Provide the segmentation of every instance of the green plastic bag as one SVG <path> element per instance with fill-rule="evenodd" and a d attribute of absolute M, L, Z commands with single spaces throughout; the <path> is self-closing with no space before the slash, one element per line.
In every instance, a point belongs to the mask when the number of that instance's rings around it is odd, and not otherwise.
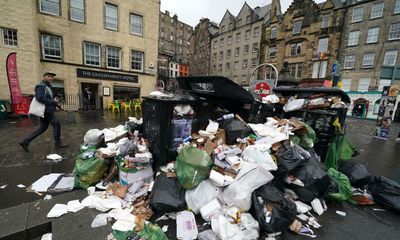
<path fill-rule="evenodd" d="M 78 155 L 73 172 L 75 176 L 75 184 L 74 184 L 76 188 L 82 188 L 86 189 L 91 186 L 99 182 L 102 178 L 107 169 L 107 165 L 105 160 L 97 158 L 94 156 L 85 159 L 85 154 L 94 153 L 97 149 L 88 149 L 88 150 Z"/>
<path fill-rule="evenodd" d="M 157 224 L 153 224 L 149 223 L 144 225 L 144 229 L 138 233 L 138 235 L 148 240 L 168 240 L 167 236 L 165 234 L 162 230 Z"/>
<path fill-rule="evenodd" d="M 331 176 L 336 182 L 338 186 L 339 192 L 336 193 L 332 193 L 328 194 L 327 198 L 333 201 L 343 201 L 350 200 L 352 197 L 352 187 L 350 182 L 347 176 L 339 172 L 332 168 L 329 168 L 328 172 L 327 172 L 329 176 Z"/>
<path fill-rule="evenodd" d="M 183 188 L 188 189 L 192 189 L 198 186 L 202 181 L 208 177 L 210 171 L 213 164 L 209 155 L 204 151 L 191 146 L 186 147 L 182 148 L 176 160 L 175 167 L 175 171 L 178 179 Z"/>
<path fill-rule="evenodd" d="M 300 121 L 306 128 L 307 129 L 307 133 L 305 134 L 297 134 L 293 135 L 290 139 L 291 141 L 297 144 L 303 148 L 310 148 L 314 147 L 314 143 L 318 142 L 315 131 L 309 125 L 305 123 Z"/>
<path fill-rule="evenodd" d="M 344 136 L 341 134 L 337 134 L 330 144 L 328 148 L 325 160 L 325 164 L 327 168 L 332 168 L 336 170 L 338 170 L 338 167 L 340 155 L 343 143 Z"/>
<path fill-rule="evenodd" d="M 126 240 L 135 232 L 131 231 L 127 231 L 123 232 L 124 231 L 113 230 L 113 237 L 117 240 Z"/>
<path fill-rule="evenodd" d="M 343 137 L 343 141 L 341 150 L 340 155 L 340 160 L 351 160 L 354 153 L 356 149 L 356 146 L 349 141 L 346 137 Z"/>

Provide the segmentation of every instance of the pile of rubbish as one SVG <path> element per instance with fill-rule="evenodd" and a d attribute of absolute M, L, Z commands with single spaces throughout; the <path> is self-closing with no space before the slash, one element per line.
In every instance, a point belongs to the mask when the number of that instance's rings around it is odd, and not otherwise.
<path fill-rule="evenodd" d="M 255 124 L 245 122 L 238 114 L 226 114 L 214 121 L 210 120 L 206 128 L 181 138 L 177 145 L 177 157 L 161 168 L 155 170 L 153 157 L 142 131 L 142 119 L 130 118 L 127 124 L 101 130 L 91 129 L 86 133 L 73 171 L 75 188 L 83 188 L 88 190 L 88 197 L 65 204 L 56 204 L 47 217 L 58 217 L 69 212 L 75 212 L 85 207 L 94 208 L 103 212 L 95 217 L 92 223 L 93 228 L 106 225 L 113 218 L 112 233 L 107 239 L 167 239 L 168 226 L 158 226 L 155 222 L 171 218 L 176 220 L 176 239 L 257 239 L 268 234 L 269 240 L 285 231 L 314 238 L 316 237 L 315 229 L 322 227 L 317 218 L 327 210 L 326 201 L 342 202 L 347 201 L 356 205 L 369 205 L 379 203 L 388 208 L 400 211 L 400 185 L 383 177 L 372 177 L 363 165 L 350 161 L 355 149 L 346 139 L 343 134 L 339 134 L 334 143 L 329 146 L 327 158 L 322 160 L 314 150 L 315 144 L 318 140 L 312 127 L 296 118 L 287 119 L 275 117 L 268 117 L 265 123 Z M 305 106 L 306 102 L 293 99 L 285 104 L 286 110 L 295 109 Z M 194 215 L 199 215 L 210 227 L 200 232 Z M 313 105 L 328 106 L 321 100 L 307 101 L 307 106 Z M 336 99 L 329 102 L 341 108 L 342 102 Z M 280 98 L 271 96 L 265 102 L 277 102 Z M 181 115 L 192 114 L 191 110 Z M 345 217 L 345 212 L 336 212 Z"/>

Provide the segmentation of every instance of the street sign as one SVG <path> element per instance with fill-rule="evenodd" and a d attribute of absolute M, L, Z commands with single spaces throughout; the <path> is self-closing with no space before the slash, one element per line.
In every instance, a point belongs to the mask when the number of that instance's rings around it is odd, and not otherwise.
<path fill-rule="evenodd" d="M 272 89 L 274 85 L 275 80 L 252 80 L 251 85 L 251 89 L 253 93 L 258 99 L 262 99 L 262 98 L 267 96 L 271 94 L 272 93 Z"/>
<path fill-rule="evenodd" d="M 332 76 L 335 76 L 340 77 L 340 64 L 336 63 L 335 62 L 332 66 Z"/>

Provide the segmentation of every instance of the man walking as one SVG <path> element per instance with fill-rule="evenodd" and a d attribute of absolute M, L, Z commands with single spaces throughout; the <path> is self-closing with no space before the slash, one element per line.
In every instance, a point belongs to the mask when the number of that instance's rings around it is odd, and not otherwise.
<path fill-rule="evenodd" d="M 53 135 L 55 142 L 55 148 L 65 148 L 69 146 L 62 143 L 60 138 L 61 134 L 61 127 L 60 123 L 55 116 L 54 113 L 57 107 L 61 109 L 59 105 L 59 97 L 53 97 L 53 93 L 51 89 L 51 84 L 56 74 L 51 72 L 45 72 L 43 75 L 43 79 L 40 84 L 35 86 L 35 97 L 38 102 L 45 104 L 44 118 L 40 117 L 40 123 L 39 127 L 26 137 L 19 143 L 22 148 L 27 152 L 29 152 L 28 147 L 31 141 L 40 135 L 47 130 L 50 123 L 53 127 Z"/>

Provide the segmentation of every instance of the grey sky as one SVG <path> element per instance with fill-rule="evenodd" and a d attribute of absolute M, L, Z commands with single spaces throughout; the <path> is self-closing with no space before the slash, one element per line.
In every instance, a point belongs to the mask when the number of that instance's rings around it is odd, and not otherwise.
<path fill-rule="evenodd" d="M 245 1 L 245 0 L 165 0 L 161 0 L 161 11 L 164 12 L 167 10 L 171 13 L 171 15 L 177 14 L 179 20 L 194 27 L 199 21 L 203 17 L 209 18 L 211 20 L 219 24 L 227 8 L 235 17 L 239 12 Z M 254 8 L 257 6 L 263 6 L 270 3 L 272 0 L 246 0 L 246 1 L 250 7 Z M 282 12 L 286 11 L 292 0 L 281 0 Z M 313 0 L 318 3 L 325 0 Z"/>

